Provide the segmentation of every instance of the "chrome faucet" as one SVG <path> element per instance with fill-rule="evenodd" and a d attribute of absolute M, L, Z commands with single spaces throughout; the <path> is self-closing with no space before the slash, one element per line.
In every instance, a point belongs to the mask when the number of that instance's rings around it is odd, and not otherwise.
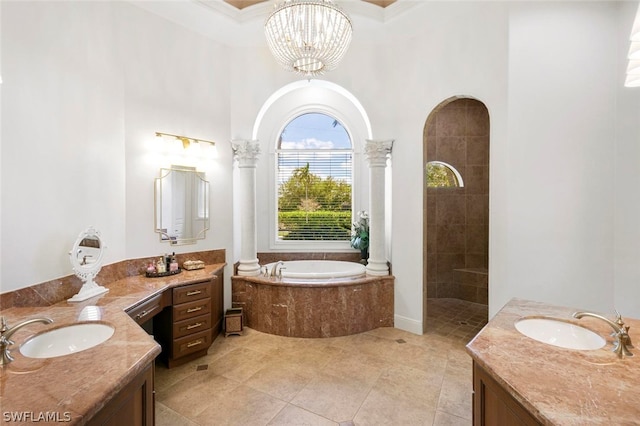
<path fill-rule="evenodd" d="M 49 318 L 35 318 L 24 321 L 8 329 L 6 318 L 3 315 L 0 319 L 0 366 L 4 366 L 13 361 L 13 357 L 10 354 L 9 346 L 15 344 L 10 338 L 16 331 L 25 326 L 34 323 L 52 324 L 53 320 Z"/>
<path fill-rule="evenodd" d="M 281 272 L 277 272 L 280 271 L 281 271 L 282 267 L 283 267 L 284 263 L 283 261 L 278 261 L 272 268 L 270 272 L 270 277 L 274 277 L 279 276 L 277 277 L 281 278 Z M 280 268 L 277 267 L 280 266 Z M 279 274 L 279 275 L 276 274 L 280 273 Z"/>
<path fill-rule="evenodd" d="M 617 313 L 617 320 L 614 322 L 603 316 L 589 312 L 575 312 L 572 317 L 579 319 L 585 317 L 591 317 L 599 319 L 610 325 L 614 331 L 613 335 L 616 337 L 616 341 L 612 350 L 614 352 L 621 358 L 625 356 L 630 357 L 634 354 L 628 349 L 633 347 L 628 331 L 631 326 L 626 326 L 622 320 L 621 316 Z"/>

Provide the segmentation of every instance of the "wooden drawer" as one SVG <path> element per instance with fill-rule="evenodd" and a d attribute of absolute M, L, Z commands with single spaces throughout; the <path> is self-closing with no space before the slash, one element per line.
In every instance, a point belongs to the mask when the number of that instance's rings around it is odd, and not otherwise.
<path fill-rule="evenodd" d="M 211 329 L 174 340 L 172 347 L 172 358 L 176 359 L 197 351 L 205 350 L 212 344 L 211 333 Z"/>
<path fill-rule="evenodd" d="M 161 312 L 164 307 L 163 299 L 162 294 L 159 294 L 138 305 L 126 311 L 129 316 L 133 319 L 139 324 L 142 324 Z"/>
<path fill-rule="evenodd" d="M 211 313 L 211 298 L 207 298 L 202 300 L 198 300 L 173 306 L 173 322 L 183 321 L 183 320 Z"/>
<path fill-rule="evenodd" d="M 206 314 L 178 322 L 173 323 L 173 335 L 172 333 L 174 339 L 186 336 L 195 333 L 210 329 L 212 321 L 211 315 Z"/>
<path fill-rule="evenodd" d="M 205 282 L 197 283 L 174 288 L 173 291 L 173 304 L 179 304 L 192 301 L 211 297 L 211 281 L 207 281 Z"/>

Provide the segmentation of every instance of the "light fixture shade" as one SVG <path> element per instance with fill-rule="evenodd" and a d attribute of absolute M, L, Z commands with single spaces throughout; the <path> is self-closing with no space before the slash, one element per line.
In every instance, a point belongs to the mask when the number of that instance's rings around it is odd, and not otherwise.
<path fill-rule="evenodd" d="M 640 42 L 631 41 L 628 55 L 628 59 L 633 60 L 640 60 Z"/>
<path fill-rule="evenodd" d="M 269 48 L 276 59 L 280 63 L 287 69 L 309 76 L 317 75 L 335 68 L 348 49 L 352 36 L 352 24 L 346 13 L 331 0 L 285 0 L 276 6 L 265 22 L 265 33 Z"/>
<path fill-rule="evenodd" d="M 627 72 L 626 70 L 627 75 L 639 75 L 640 77 L 640 60 L 629 60 L 627 68 Z"/>
<path fill-rule="evenodd" d="M 630 36 L 630 40 L 633 41 L 640 42 L 640 5 L 639 3 L 634 22 Z"/>
<path fill-rule="evenodd" d="M 625 85 L 625 87 L 640 87 L 640 75 L 632 75 L 630 74 L 626 76 Z"/>

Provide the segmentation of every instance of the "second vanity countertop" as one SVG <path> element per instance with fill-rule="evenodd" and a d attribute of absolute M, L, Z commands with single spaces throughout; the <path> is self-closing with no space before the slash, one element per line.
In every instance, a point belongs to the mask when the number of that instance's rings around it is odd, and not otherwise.
<path fill-rule="evenodd" d="M 3 413 L 28 413 L 34 420 L 43 413 L 55 413 L 53 417 L 68 424 L 83 424 L 97 412 L 132 379 L 160 354 L 161 348 L 125 311 L 170 288 L 205 280 L 220 272 L 225 265 L 218 264 L 192 271 L 183 271 L 179 274 L 161 278 L 129 277 L 107 284 L 108 293 L 79 303 L 71 303 L 64 301 L 48 307 L 12 308 L 2 311 L 10 327 L 26 319 L 37 317 L 49 317 L 55 322 L 51 325 L 31 324 L 17 331 L 11 339 L 16 342 L 11 351 L 14 361 L 0 370 L 0 404 Z M 89 349 L 70 355 L 45 359 L 24 358 L 19 349 L 20 345 L 31 336 L 56 326 L 76 323 L 80 313 L 85 306 L 98 306 L 102 315 L 101 320 L 115 327 L 114 335 L 103 343 Z M 36 424 L 48 424 L 39 420 Z"/>
<path fill-rule="evenodd" d="M 638 425 L 640 421 L 640 320 L 623 317 L 626 324 L 630 326 L 629 335 L 635 347 L 631 349 L 635 356 L 620 359 L 612 350 L 614 338 L 609 335 L 613 329 L 603 321 L 593 318 L 573 319 L 572 314 L 579 309 L 555 306 L 524 300 L 512 299 L 467 346 L 468 354 L 543 425 Z M 568 321 L 592 330 L 606 339 L 606 346 L 597 350 L 574 350 L 557 347 L 536 341 L 518 332 L 514 325 L 517 320 L 529 316 L 546 316 Z"/>

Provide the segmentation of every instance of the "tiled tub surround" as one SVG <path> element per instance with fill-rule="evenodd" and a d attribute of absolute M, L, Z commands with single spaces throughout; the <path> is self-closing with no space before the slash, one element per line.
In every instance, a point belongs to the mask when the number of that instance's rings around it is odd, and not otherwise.
<path fill-rule="evenodd" d="M 611 327 L 602 321 L 594 318 L 573 319 L 572 315 L 577 309 L 553 306 L 537 302 L 515 299 L 507 304 L 467 346 L 467 351 L 476 363 L 492 376 L 499 384 L 541 424 L 550 425 L 637 425 L 640 418 L 640 350 L 637 343 L 640 339 L 640 320 L 624 318 L 626 324 L 631 326 L 629 332 L 631 339 L 636 345 L 634 356 L 620 359 L 611 350 L 614 338 L 610 336 Z M 540 315 L 563 319 L 590 329 L 596 332 L 607 340 L 605 347 L 597 350 L 580 351 L 561 348 L 538 342 L 523 335 L 516 330 L 514 324 L 520 317 Z M 609 319 L 614 316 L 605 314 Z"/>
<path fill-rule="evenodd" d="M 162 292 L 175 286 L 198 282 L 220 272 L 224 266 L 224 250 L 209 253 L 210 258 L 199 252 L 194 258 L 211 261 L 223 261 L 208 265 L 202 270 L 186 271 L 166 278 L 145 278 L 134 265 L 147 265 L 143 259 L 122 262 L 112 266 L 112 274 L 98 275 L 97 281 L 109 289 L 109 293 L 78 303 L 67 303 L 65 294 L 62 301 L 42 306 L 2 308 L 2 315 L 6 317 L 10 326 L 29 318 L 45 316 L 55 320 L 52 325 L 33 324 L 17 331 L 12 338 L 16 343 L 12 348 L 13 362 L 0 370 L 0 404 L 3 412 L 60 413 L 60 419 L 66 413 L 70 414 L 71 420 L 68 424 L 83 424 L 96 413 L 134 377 L 159 355 L 160 347 L 125 311 Z M 103 321 L 115 327 L 114 335 L 102 344 L 75 354 L 49 359 L 32 359 L 24 357 L 18 347 L 30 336 L 54 326 L 75 323 L 82 309 L 92 305 L 100 307 Z M 34 302 L 45 303 L 46 299 L 34 296 Z M 136 273 L 132 276 L 127 276 L 127 271 Z M 18 298 L 21 302 L 29 299 Z"/>
<path fill-rule="evenodd" d="M 326 280 L 279 280 L 275 278 L 234 276 L 232 280 L 232 299 L 233 307 L 242 307 L 246 326 L 262 332 L 291 337 L 339 337 L 364 332 L 380 327 L 393 327 L 394 301 L 394 276 L 353 278 Z"/>

